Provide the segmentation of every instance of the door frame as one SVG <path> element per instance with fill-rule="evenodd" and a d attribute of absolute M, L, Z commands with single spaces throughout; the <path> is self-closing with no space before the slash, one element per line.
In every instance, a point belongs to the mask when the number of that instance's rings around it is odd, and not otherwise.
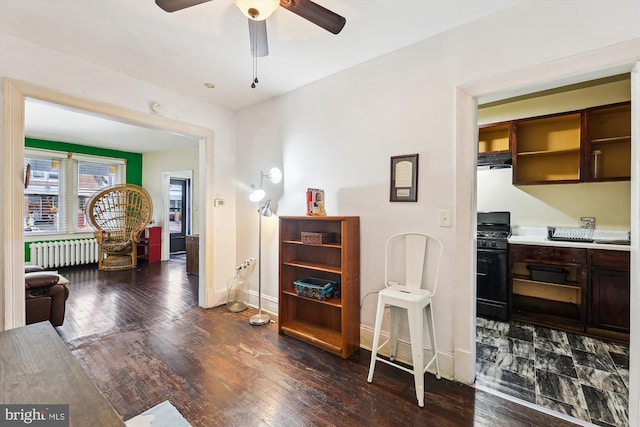
<path fill-rule="evenodd" d="M 169 218 L 167 214 L 169 212 L 170 200 L 169 185 L 172 178 L 188 180 L 189 182 L 186 197 L 186 214 L 184 218 L 186 222 L 186 228 L 185 233 L 192 233 L 193 193 L 193 170 L 182 170 L 180 171 L 168 171 L 162 172 L 162 187 L 163 213 L 161 217 L 165 219 L 162 234 L 162 243 L 161 252 L 162 260 L 168 260 L 170 256 L 170 241 Z"/>
<path fill-rule="evenodd" d="M 640 66 L 637 41 L 633 40 L 546 63 L 534 65 L 525 69 L 458 86 L 456 96 L 456 207 L 455 251 L 459 267 L 455 272 L 453 285 L 460 305 L 465 307 L 454 320 L 454 377 L 464 383 L 472 384 L 475 378 L 476 252 L 475 232 L 477 225 L 476 175 L 477 149 L 477 106 L 479 100 L 484 103 L 624 73 L 631 73 L 632 128 L 631 217 L 631 232 L 634 237 L 640 233 L 640 134 Z M 640 365 L 640 323 L 640 289 L 639 278 L 640 258 L 638 239 L 633 239 L 631 245 L 631 304 L 629 414 L 630 425 L 636 425 L 640 419 L 639 409 Z"/>
<path fill-rule="evenodd" d="M 37 99 L 110 117 L 130 124 L 164 130 L 194 137 L 199 140 L 200 180 L 198 197 L 200 202 L 199 217 L 199 227 L 204 231 L 208 225 L 213 228 L 214 220 L 213 202 L 207 204 L 207 193 L 213 193 L 213 176 L 214 132 L 209 129 L 99 101 L 85 99 L 63 93 L 41 86 L 6 77 L 3 82 L 4 98 L 4 138 L 2 146 L 2 183 L 4 190 L 0 196 L 3 208 L 3 214 L 0 220 L 1 233 L 3 245 L 0 249 L 0 287 L 2 310 L 0 314 L 0 331 L 14 328 L 25 325 L 24 252 L 23 208 L 23 179 L 25 98 Z M 209 307 L 215 305 L 214 273 L 215 261 L 213 231 L 204 234 L 200 247 L 200 259 L 211 259 L 199 276 L 198 304 L 202 307 Z"/>

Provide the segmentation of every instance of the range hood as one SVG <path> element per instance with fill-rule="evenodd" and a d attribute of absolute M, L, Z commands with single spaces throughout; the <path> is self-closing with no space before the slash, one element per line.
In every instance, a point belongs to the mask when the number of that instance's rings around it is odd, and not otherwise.
<path fill-rule="evenodd" d="M 477 166 L 489 166 L 491 169 L 496 168 L 506 168 L 511 167 L 512 163 L 512 156 L 511 152 L 502 152 L 498 153 L 480 154 L 479 153 L 477 161 Z"/>

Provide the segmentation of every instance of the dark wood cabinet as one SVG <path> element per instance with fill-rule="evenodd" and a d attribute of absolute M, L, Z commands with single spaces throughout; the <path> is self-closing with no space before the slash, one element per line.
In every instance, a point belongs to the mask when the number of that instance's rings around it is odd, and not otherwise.
<path fill-rule="evenodd" d="M 545 246 L 523 245 L 510 245 L 510 258 L 512 305 L 512 319 L 575 331 L 583 331 L 586 317 L 587 254 L 585 249 Z M 545 272 L 545 268 L 550 272 Z"/>
<path fill-rule="evenodd" d="M 147 228 L 143 231 L 139 242 L 137 245 L 137 257 L 139 261 L 142 260 L 150 263 L 161 262 L 161 240 L 162 228 L 159 226 L 152 226 Z"/>
<path fill-rule="evenodd" d="M 542 116 L 525 118 L 498 123 L 484 125 L 479 128 L 478 153 L 479 157 L 511 149 L 513 166 L 513 184 L 518 185 L 629 180 L 631 165 L 631 102 L 613 104 Z"/>
<path fill-rule="evenodd" d="M 585 124 L 585 148 L 584 152 L 585 180 L 590 181 L 604 181 L 629 180 L 631 175 L 631 106 L 629 102 L 587 109 Z"/>
<path fill-rule="evenodd" d="M 630 253 L 626 251 L 513 244 L 510 247 L 510 269 L 512 300 L 512 319 L 595 336 L 627 341 L 630 327 Z"/>
<path fill-rule="evenodd" d="M 186 268 L 187 274 L 198 276 L 199 274 L 199 235 L 189 235 L 185 237 L 186 245 Z"/>
<path fill-rule="evenodd" d="M 630 327 L 630 252 L 622 251 L 589 250 L 590 264 L 590 285 L 589 294 L 590 298 L 588 328 L 596 328 L 592 332 L 597 333 L 600 329 L 628 334 Z"/>
<path fill-rule="evenodd" d="M 279 289 L 278 326 L 279 332 L 293 337 L 345 358 L 349 358 L 360 346 L 360 244 L 359 217 L 318 217 L 280 217 Z M 324 301 L 301 296 L 296 293 L 294 281 L 308 277 L 314 277 L 338 282 L 340 287 L 339 293 Z M 318 244 L 303 243 L 301 232 L 325 233 L 330 237 L 328 241 Z"/>
<path fill-rule="evenodd" d="M 581 124 L 583 115 L 579 112 L 567 113 L 515 121 L 515 135 L 513 143 L 513 184 L 554 183 L 566 183 L 579 182 L 581 178 Z"/>

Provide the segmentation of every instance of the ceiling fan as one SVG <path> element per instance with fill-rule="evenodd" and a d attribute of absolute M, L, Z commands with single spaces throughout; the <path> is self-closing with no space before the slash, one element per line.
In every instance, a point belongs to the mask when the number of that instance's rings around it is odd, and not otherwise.
<path fill-rule="evenodd" d="M 310 0 L 232 0 L 249 20 L 249 25 L 251 52 L 253 57 L 268 56 L 268 48 L 266 28 L 266 19 L 280 6 L 321 27 L 334 34 L 339 34 L 346 22 L 345 18 L 329 10 Z M 167 12 L 173 12 L 207 2 L 212 0 L 155 0 L 156 4 Z"/>

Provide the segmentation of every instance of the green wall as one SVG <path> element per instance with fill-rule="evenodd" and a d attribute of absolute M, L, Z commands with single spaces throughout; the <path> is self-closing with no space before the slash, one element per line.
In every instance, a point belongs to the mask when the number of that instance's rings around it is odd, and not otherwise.
<path fill-rule="evenodd" d="M 107 149 L 87 146 L 63 142 L 44 140 L 31 138 L 25 138 L 25 147 L 45 149 L 53 151 L 70 152 L 74 153 L 107 157 L 122 159 L 126 160 L 126 183 L 142 186 L 142 154 L 138 153 Z M 29 244 L 35 242 L 24 242 L 24 246 L 25 262 L 30 262 L 30 257 Z M 55 241 L 45 239 L 44 241 Z"/>
<path fill-rule="evenodd" d="M 122 159 L 126 160 L 126 183 L 142 186 L 142 154 L 138 153 L 107 149 L 87 146 L 69 143 L 29 138 L 25 138 L 25 147 L 45 149 L 55 151 L 70 152 L 74 153 L 107 157 Z"/>

